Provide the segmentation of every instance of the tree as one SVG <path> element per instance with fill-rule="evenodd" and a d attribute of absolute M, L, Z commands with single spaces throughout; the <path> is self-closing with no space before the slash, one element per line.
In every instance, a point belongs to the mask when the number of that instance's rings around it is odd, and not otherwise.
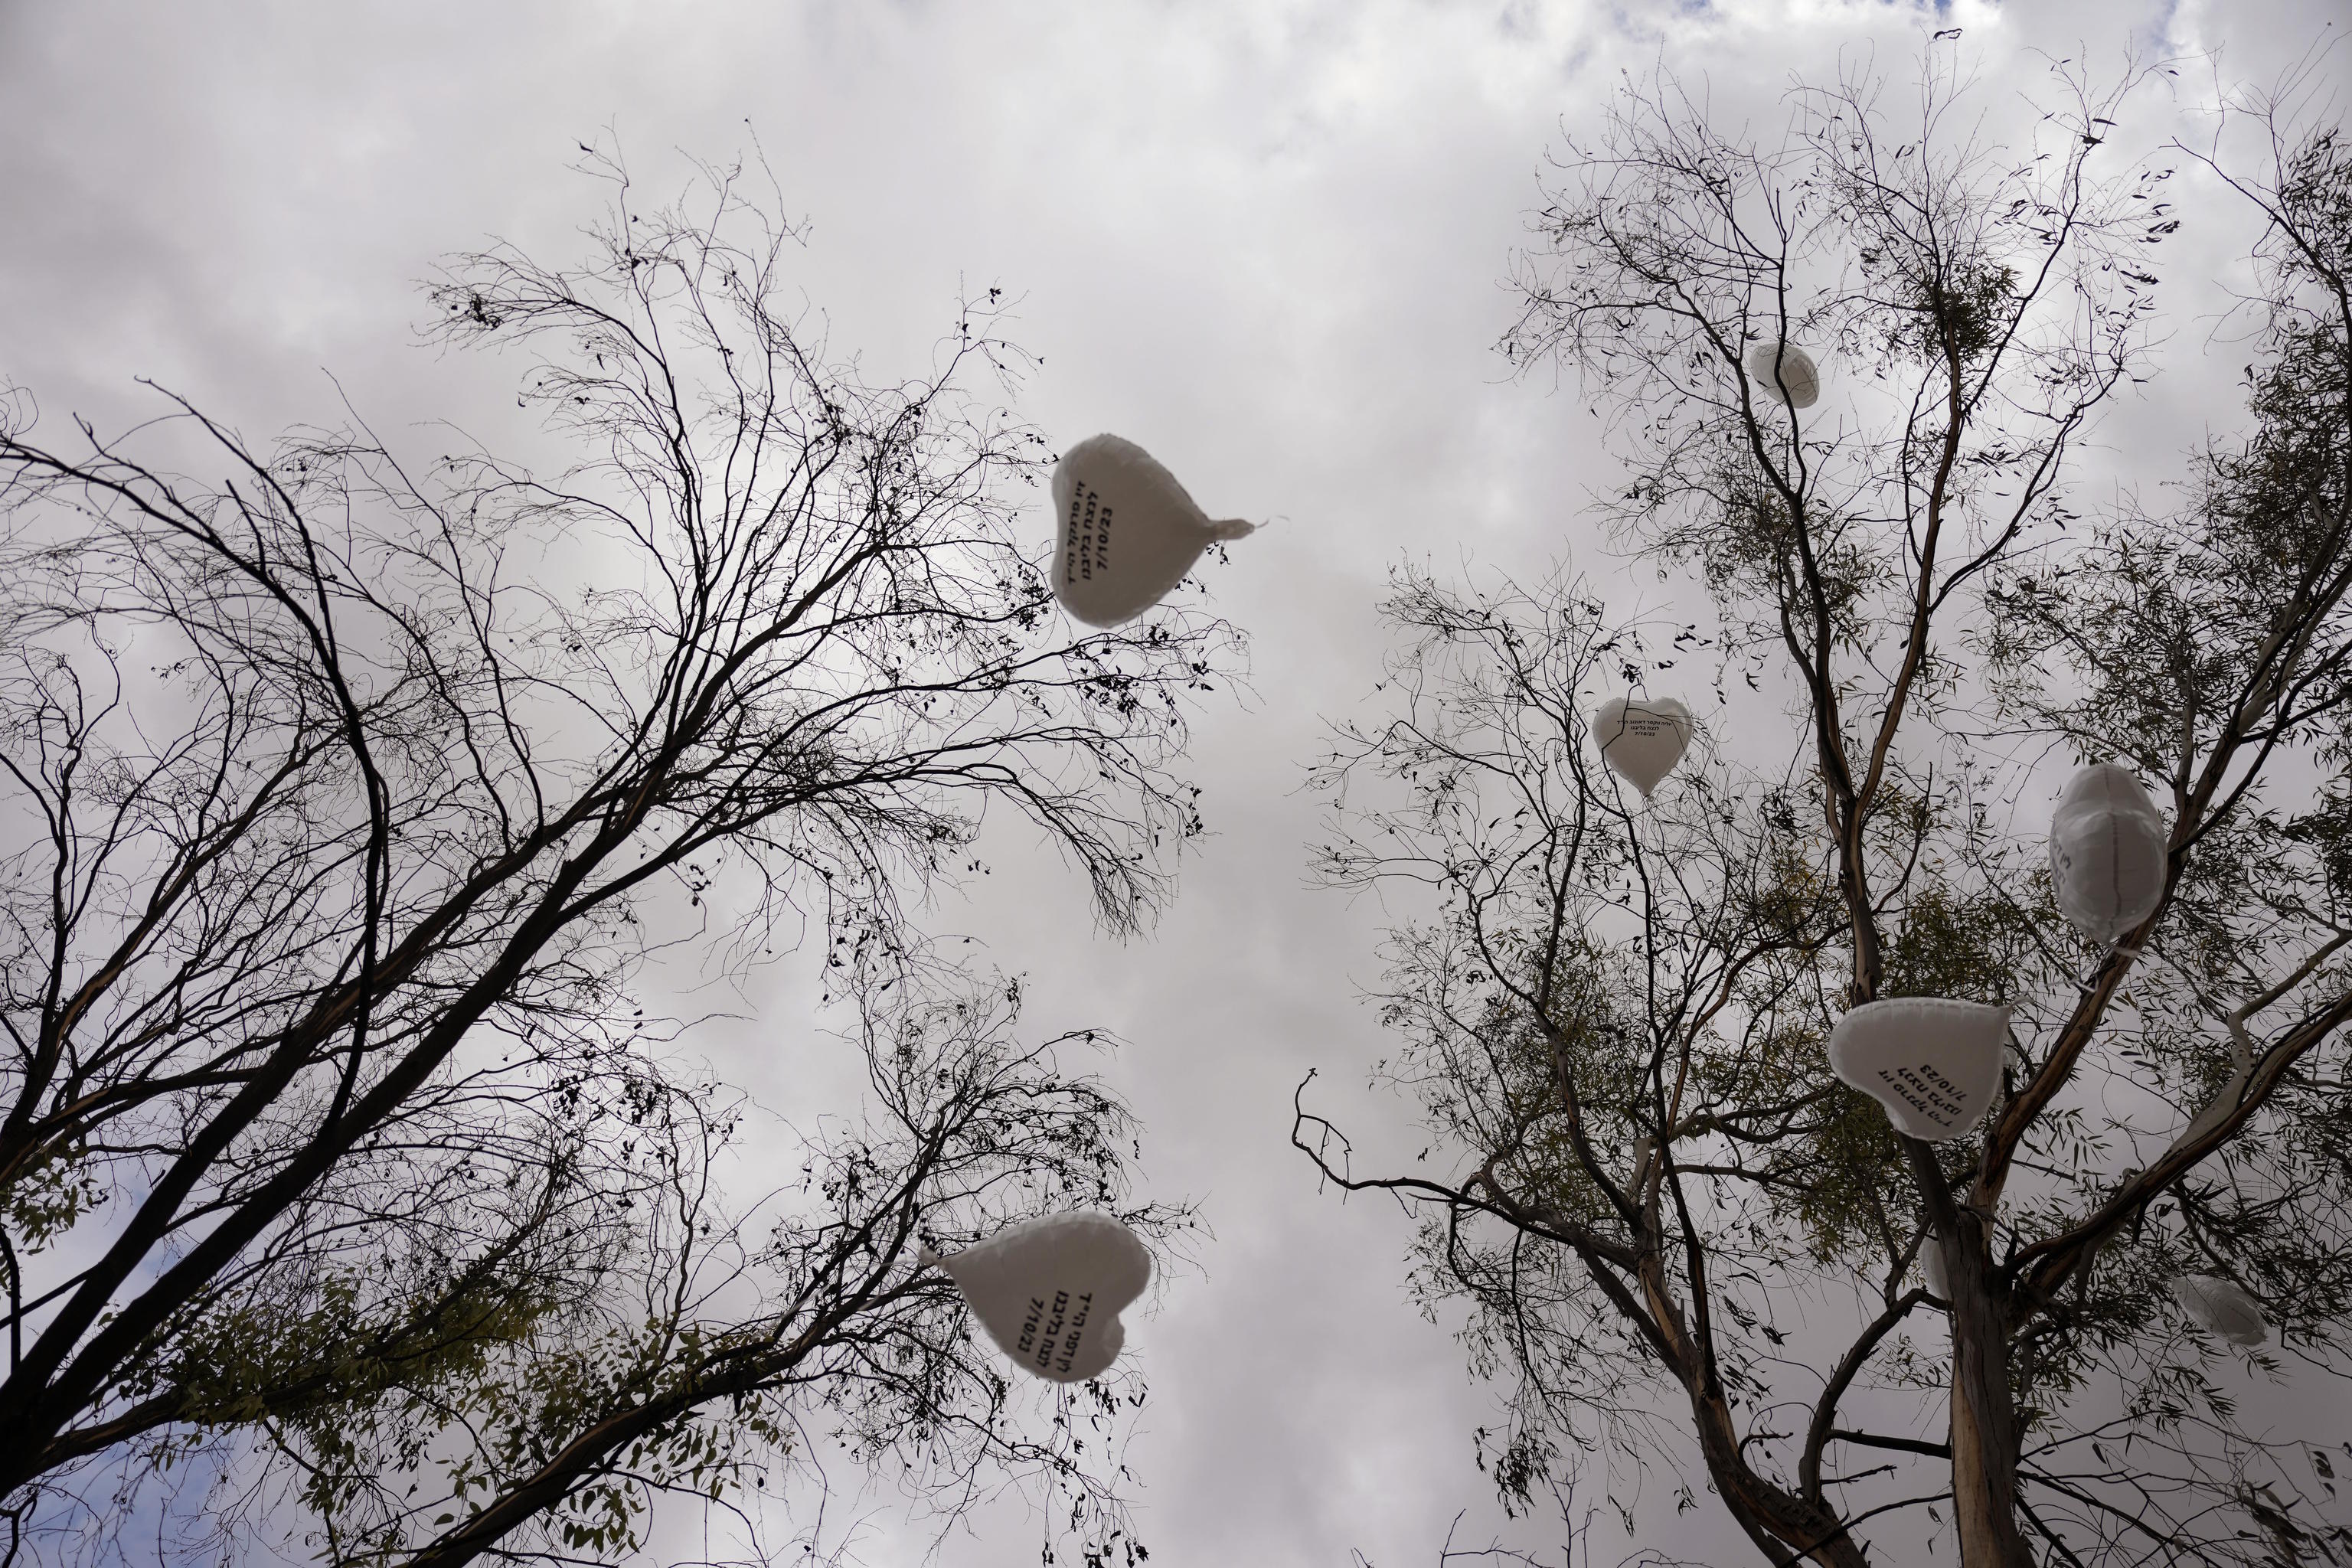
<path fill-rule="evenodd" d="M 1238 655 L 1228 627 L 1181 605 L 1117 632 L 1070 635 L 1020 502 L 1050 454 L 997 403 L 1024 363 L 992 329 L 997 291 L 967 306 L 928 377 L 871 385 L 783 305 L 793 233 L 744 196 L 740 169 L 708 169 L 697 205 L 641 211 L 617 163 L 590 155 L 612 198 L 580 267 L 547 268 L 507 246 L 456 258 L 431 287 L 433 342 L 525 351 L 521 398 L 578 457 L 552 480 L 470 447 L 421 465 L 355 425 L 299 431 L 264 453 L 176 395 L 157 423 L 69 454 L 38 443 L 21 392 L 0 435 L 0 763 L 12 852 L 0 900 L 8 1050 L 0 1082 L 0 1257 L 8 1290 L 0 1458 L 12 1563 L 30 1539 L 98 1544 L 163 1472 L 215 1466 L 189 1543 L 250 1538 L 299 1503 L 310 1549 L 342 1563 L 607 1558 L 637 1542 L 658 1492 L 730 1500 L 774 1474 L 810 1476 L 824 1442 L 889 1460 L 951 1511 L 985 1489 L 1040 1475 L 1076 1492 L 1072 1527 L 1108 1552 L 1120 1516 L 1080 1436 L 1117 1405 L 1109 1385 L 1034 1430 L 948 1282 L 914 1256 L 1069 1203 L 1121 1204 L 1131 1130 L 1118 1101 L 1017 1027 L 1018 985 L 961 976 L 914 929 L 905 900 L 971 871 L 983 812 L 1017 812 L 1086 878 L 1105 928 L 1137 931 L 1169 894 L 1170 855 L 1201 823 L 1179 777 L 1185 695 Z M 810 1134 L 801 1184 L 730 1202 L 718 1188 L 728 1142 L 757 1110 L 693 1069 L 648 995 L 663 962 L 736 972 L 812 928 L 871 1064 L 872 1098 Z M 1138 1224 L 1165 1235 L 1176 1211 L 1129 1206 Z"/>
<path fill-rule="evenodd" d="M 1799 91 L 1777 149 L 1723 135 L 1669 77 L 1625 89 L 1595 146 L 1573 148 L 1522 270 L 1514 359 L 1580 368 L 1629 468 L 1601 513 L 1643 562 L 1696 574 L 1716 625 L 1619 624 L 1583 581 L 1457 587 L 1407 568 L 1386 611 L 1400 633 L 1385 724 L 1341 729 L 1318 780 L 1351 785 L 1318 865 L 1335 886 L 1424 885 L 1427 914 L 1393 931 L 1381 1015 L 1398 1042 L 1379 1077 L 1414 1097 L 1458 1163 L 1397 1173 L 1350 1170 L 1346 1139 L 1301 1096 L 1293 1140 L 1345 1189 L 1388 1191 L 1420 1212 L 1419 1288 L 1468 1303 L 1472 1364 L 1512 1387 L 1510 1428 L 1482 1452 L 1508 1499 L 1559 1482 L 1571 1447 L 1698 1458 L 1725 1507 L 1769 1563 L 1906 1561 L 1948 1524 L 1965 1564 L 2352 1562 L 2352 1536 L 2324 1519 L 2329 1457 L 2241 1429 L 2224 1347 L 2185 1322 L 2166 1285 L 2179 1274 L 2224 1274 L 2258 1297 L 2278 1339 L 2235 1370 L 2344 1372 L 2352 1153 L 2342 1098 L 2352 996 L 2352 802 L 2343 781 L 2352 689 L 2352 161 L 2332 126 L 2297 128 L 2287 98 L 2235 107 L 2226 123 L 2265 137 L 2259 179 L 2216 144 L 2100 176 L 2130 86 L 2094 93 L 2068 67 L 2030 145 L 1992 144 L 1942 39 L 1929 45 L 1912 120 L 1867 76 Z M 2149 250 L 2181 225 L 2164 181 L 2188 158 L 2260 214 L 2245 434 L 2200 452 L 2169 509 L 2126 500 L 2086 525 L 2068 490 L 2091 418 L 2139 369 L 2157 296 Z M 1824 1037 L 1846 1008 L 1908 994 L 2010 1004 L 2011 1055 L 1989 1119 L 1960 1142 L 1916 1142 L 1829 1071 Z M 2054 768 L 2116 758 L 2149 783 L 2171 819 L 2164 904 L 2111 950 L 2089 947 L 2056 913 L 2041 840 Z M 1759 767 L 1708 745 L 1644 807 L 1601 769 L 1586 715 L 1597 700 L 1708 657 L 1785 707 L 1798 743 Z M 1742 366 L 1754 343 L 1807 344 L 1838 385 L 1809 410 Z"/>

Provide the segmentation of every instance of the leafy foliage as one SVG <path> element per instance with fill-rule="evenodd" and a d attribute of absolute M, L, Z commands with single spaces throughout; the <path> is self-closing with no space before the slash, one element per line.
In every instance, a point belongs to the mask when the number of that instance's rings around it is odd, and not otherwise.
<path fill-rule="evenodd" d="M 1526 311 L 1505 345 L 1519 363 L 1572 363 L 1604 409 L 1630 474 L 1603 517 L 1643 560 L 1691 568 L 1714 598 L 1716 626 L 1614 625 L 1580 581 L 1453 587 L 1407 569 L 1391 598 L 1392 717 L 1341 731 L 1318 780 L 1342 801 L 1319 863 L 1334 886 L 1423 886 L 1430 912 L 1392 937 L 1382 1016 L 1401 1042 L 1383 1076 L 1418 1099 L 1454 1163 L 1404 1176 L 1354 1172 L 1339 1130 L 1301 1104 L 1294 1139 L 1333 1179 L 1428 1205 L 1414 1278 L 1426 1294 L 1467 1300 L 1472 1364 L 1512 1391 L 1493 1476 L 1522 1505 L 1557 1481 L 1572 1448 L 1697 1463 L 1768 1562 L 1906 1561 L 1945 1534 L 1976 1564 L 2352 1562 L 2325 1455 L 2241 1427 L 2232 1386 L 2246 1373 L 2343 1369 L 2347 1191 L 2343 790 L 2352 637 L 2352 168 L 2332 128 L 2295 130 L 2270 105 L 2266 177 L 2235 177 L 2218 149 L 2098 175 L 2129 90 L 2095 93 L 2063 66 L 2037 144 L 1992 146 L 1962 114 L 1968 93 L 1939 39 L 1922 63 L 1918 119 L 1899 128 L 1874 79 L 1799 90 L 1777 149 L 1724 137 L 1671 78 L 1628 89 L 1596 145 L 1575 147 L 1517 281 Z M 2201 453 L 2173 511 L 2125 508 L 2083 530 L 2065 487 L 2094 413 L 2139 369 L 2158 297 L 2145 258 L 2179 226 L 2166 183 L 2186 160 L 2266 216 L 2245 438 Z M 1947 1144 L 1915 1143 L 1829 1072 L 1823 1042 L 1846 1008 L 1900 994 L 1963 997 L 2014 1008 L 2004 1086 L 1985 1124 Z M 2044 763 L 2116 758 L 2153 782 L 2173 821 L 2165 904 L 2112 951 L 2089 949 L 2056 914 L 2032 806 Z M 1586 712 L 1712 648 L 1717 680 L 1784 700 L 1799 745 L 1779 759 L 1701 751 L 1647 807 L 1601 770 Z M 2258 1297 L 2278 1339 L 2241 1363 L 2182 1318 L 2169 1279 L 2221 1274 Z M 1801 412 L 1744 368 L 1748 345 L 1780 340 L 1811 347 L 1839 378 L 1838 405 Z"/>

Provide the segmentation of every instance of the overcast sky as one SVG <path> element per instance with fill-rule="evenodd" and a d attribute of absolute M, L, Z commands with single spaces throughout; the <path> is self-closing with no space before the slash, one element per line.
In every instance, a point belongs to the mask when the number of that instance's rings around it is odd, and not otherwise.
<path fill-rule="evenodd" d="M 1906 74 L 1928 27 L 1960 25 L 1994 121 L 2021 113 L 2037 48 L 2118 69 L 2126 55 L 2224 51 L 2224 78 L 2265 82 L 2325 30 L 2328 0 L 1949 7 L 1829 4 L 1239 3 L 212 5 L 0 3 L 0 376 L 34 390 L 58 439 L 69 410 L 115 427 L 146 411 L 132 376 L 163 380 L 255 437 L 338 413 L 330 372 L 382 433 L 449 416 L 492 441 L 513 438 L 512 363 L 412 347 L 432 259 L 494 234 L 563 261 L 601 193 L 565 169 L 581 142 L 616 139 L 646 192 L 676 190 L 690 155 L 728 160 L 757 135 L 811 237 L 799 278 L 843 349 L 884 377 L 925 367 L 962 290 L 999 286 L 1020 300 L 1011 335 L 1045 359 L 1019 407 L 1058 447 L 1101 429 L 1141 441 L 1216 515 L 1274 520 L 1211 576 L 1220 606 L 1254 637 L 1255 692 L 1202 710 L 1195 763 L 1213 837 L 1188 866 L 1179 906 L 1150 941 L 1115 947 L 1091 932 L 1080 886 L 1053 865 L 1016 862 L 935 923 L 989 934 L 993 961 L 1029 975 L 1039 1026 L 1105 1026 L 1130 1042 L 1110 1071 L 1144 1119 L 1149 1190 L 1199 1200 L 1215 1234 L 1129 1333 L 1154 1394 L 1129 1457 L 1155 1563 L 1430 1564 L 1459 1509 L 1465 1538 L 1558 1539 L 1498 1518 L 1471 1447 L 1494 1403 L 1402 1289 L 1406 1224 L 1391 1209 L 1323 1196 L 1286 1142 L 1292 1087 L 1320 1066 L 1330 1105 L 1380 1148 L 1412 1147 L 1397 1107 L 1362 1089 L 1381 1040 L 1363 1003 L 1381 910 L 1307 889 L 1302 848 L 1316 828 L 1298 771 L 1322 725 L 1366 700 L 1382 646 L 1373 612 L 1386 569 L 1404 554 L 1529 572 L 1569 552 L 1627 609 L 1664 605 L 1668 588 L 1624 574 L 1579 513 L 1613 471 L 1572 388 L 1511 379 L 1491 346 L 1510 315 L 1501 279 L 1561 128 L 1584 126 L 1616 73 L 1665 60 L 1729 118 L 1777 130 L 1789 79 L 1863 48 Z M 2108 420 L 2098 461 L 2126 478 L 2168 478 L 2186 441 L 2237 417 L 2228 373 L 2206 376 L 2207 327 L 2243 233 L 2191 223 L 2168 267 L 2166 376 Z M 695 1042 L 730 1078 L 786 1109 L 833 1081 L 799 1056 L 803 977 L 781 971 L 760 979 L 753 1021 Z M 1640 1509 L 1645 1537 L 1702 1563 L 1753 1560 L 1711 1500 L 1678 1521 L 1660 1476 Z M 956 1564 L 1034 1563 L 1041 1527 L 1016 1506 L 995 1509 L 945 1551 Z M 2197 69 L 2122 129 L 2144 145 L 2189 124 L 2210 75 Z M 927 1542 L 873 1497 L 867 1561 L 914 1562 Z M 1632 1545 L 1605 1523 L 1592 1560 L 1614 1563 Z"/>

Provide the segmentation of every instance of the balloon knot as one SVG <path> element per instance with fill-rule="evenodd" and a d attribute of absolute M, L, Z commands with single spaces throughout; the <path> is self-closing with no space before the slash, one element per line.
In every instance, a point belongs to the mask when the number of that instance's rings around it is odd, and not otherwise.
<path fill-rule="evenodd" d="M 1259 525 L 1250 521 L 1242 519 L 1213 520 L 1208 526 L 1208 534 L 1213 540 L 1224 541 L 1239 539 L 1255 531 Z"/>

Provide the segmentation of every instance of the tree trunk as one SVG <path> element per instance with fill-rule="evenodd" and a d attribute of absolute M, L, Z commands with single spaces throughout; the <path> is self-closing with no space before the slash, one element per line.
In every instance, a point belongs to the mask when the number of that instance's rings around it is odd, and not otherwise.
<path fill-rule="evenodd" d="M 1672 1365 L 1690 1397 L 1702 1454 L 1719 1496 L 1740 1526 L 1771 1563 L 1816 1563 L 1821 1568 L 1870 1568 L 1869 1561 L 1836 1513 L 1759 1475 L 1745 1458 L 1728 1400 L 1667 1287 L 1658 1251 L 1653 1251 L 1641 1272 L 1643 1290 Z"/>
<path fill-rule="evenodd" d="M 1962 1568 L 2034 1568 L 2018 1527 L 2016 1489 L 2019 1440 L 2011 1385 L 2007 1311 L 1990 1294 L 1983 1248 L 1972 1238 L 1945 1247 L 1945 1264 L 1952 1292 L 1953 1374 L 1950 1399 L 1950 1443 L 1954 1502 Z M 1974 1229 L 1972 1215 L 1962 1222 Z"/>
<path fill-rule="evenodd" d="M 1717 1491 L 1735 1519 L 1770 1562 L 1814 1564 L 1821 1568 L 1870 1568 L 1869 1560 L 1836 1514 L 1769 1482 L 1742 1458 L 1727 1405 L 1717 1394 L 1695 1392 L 1692 1396 L 1704 1456 Z"/>

